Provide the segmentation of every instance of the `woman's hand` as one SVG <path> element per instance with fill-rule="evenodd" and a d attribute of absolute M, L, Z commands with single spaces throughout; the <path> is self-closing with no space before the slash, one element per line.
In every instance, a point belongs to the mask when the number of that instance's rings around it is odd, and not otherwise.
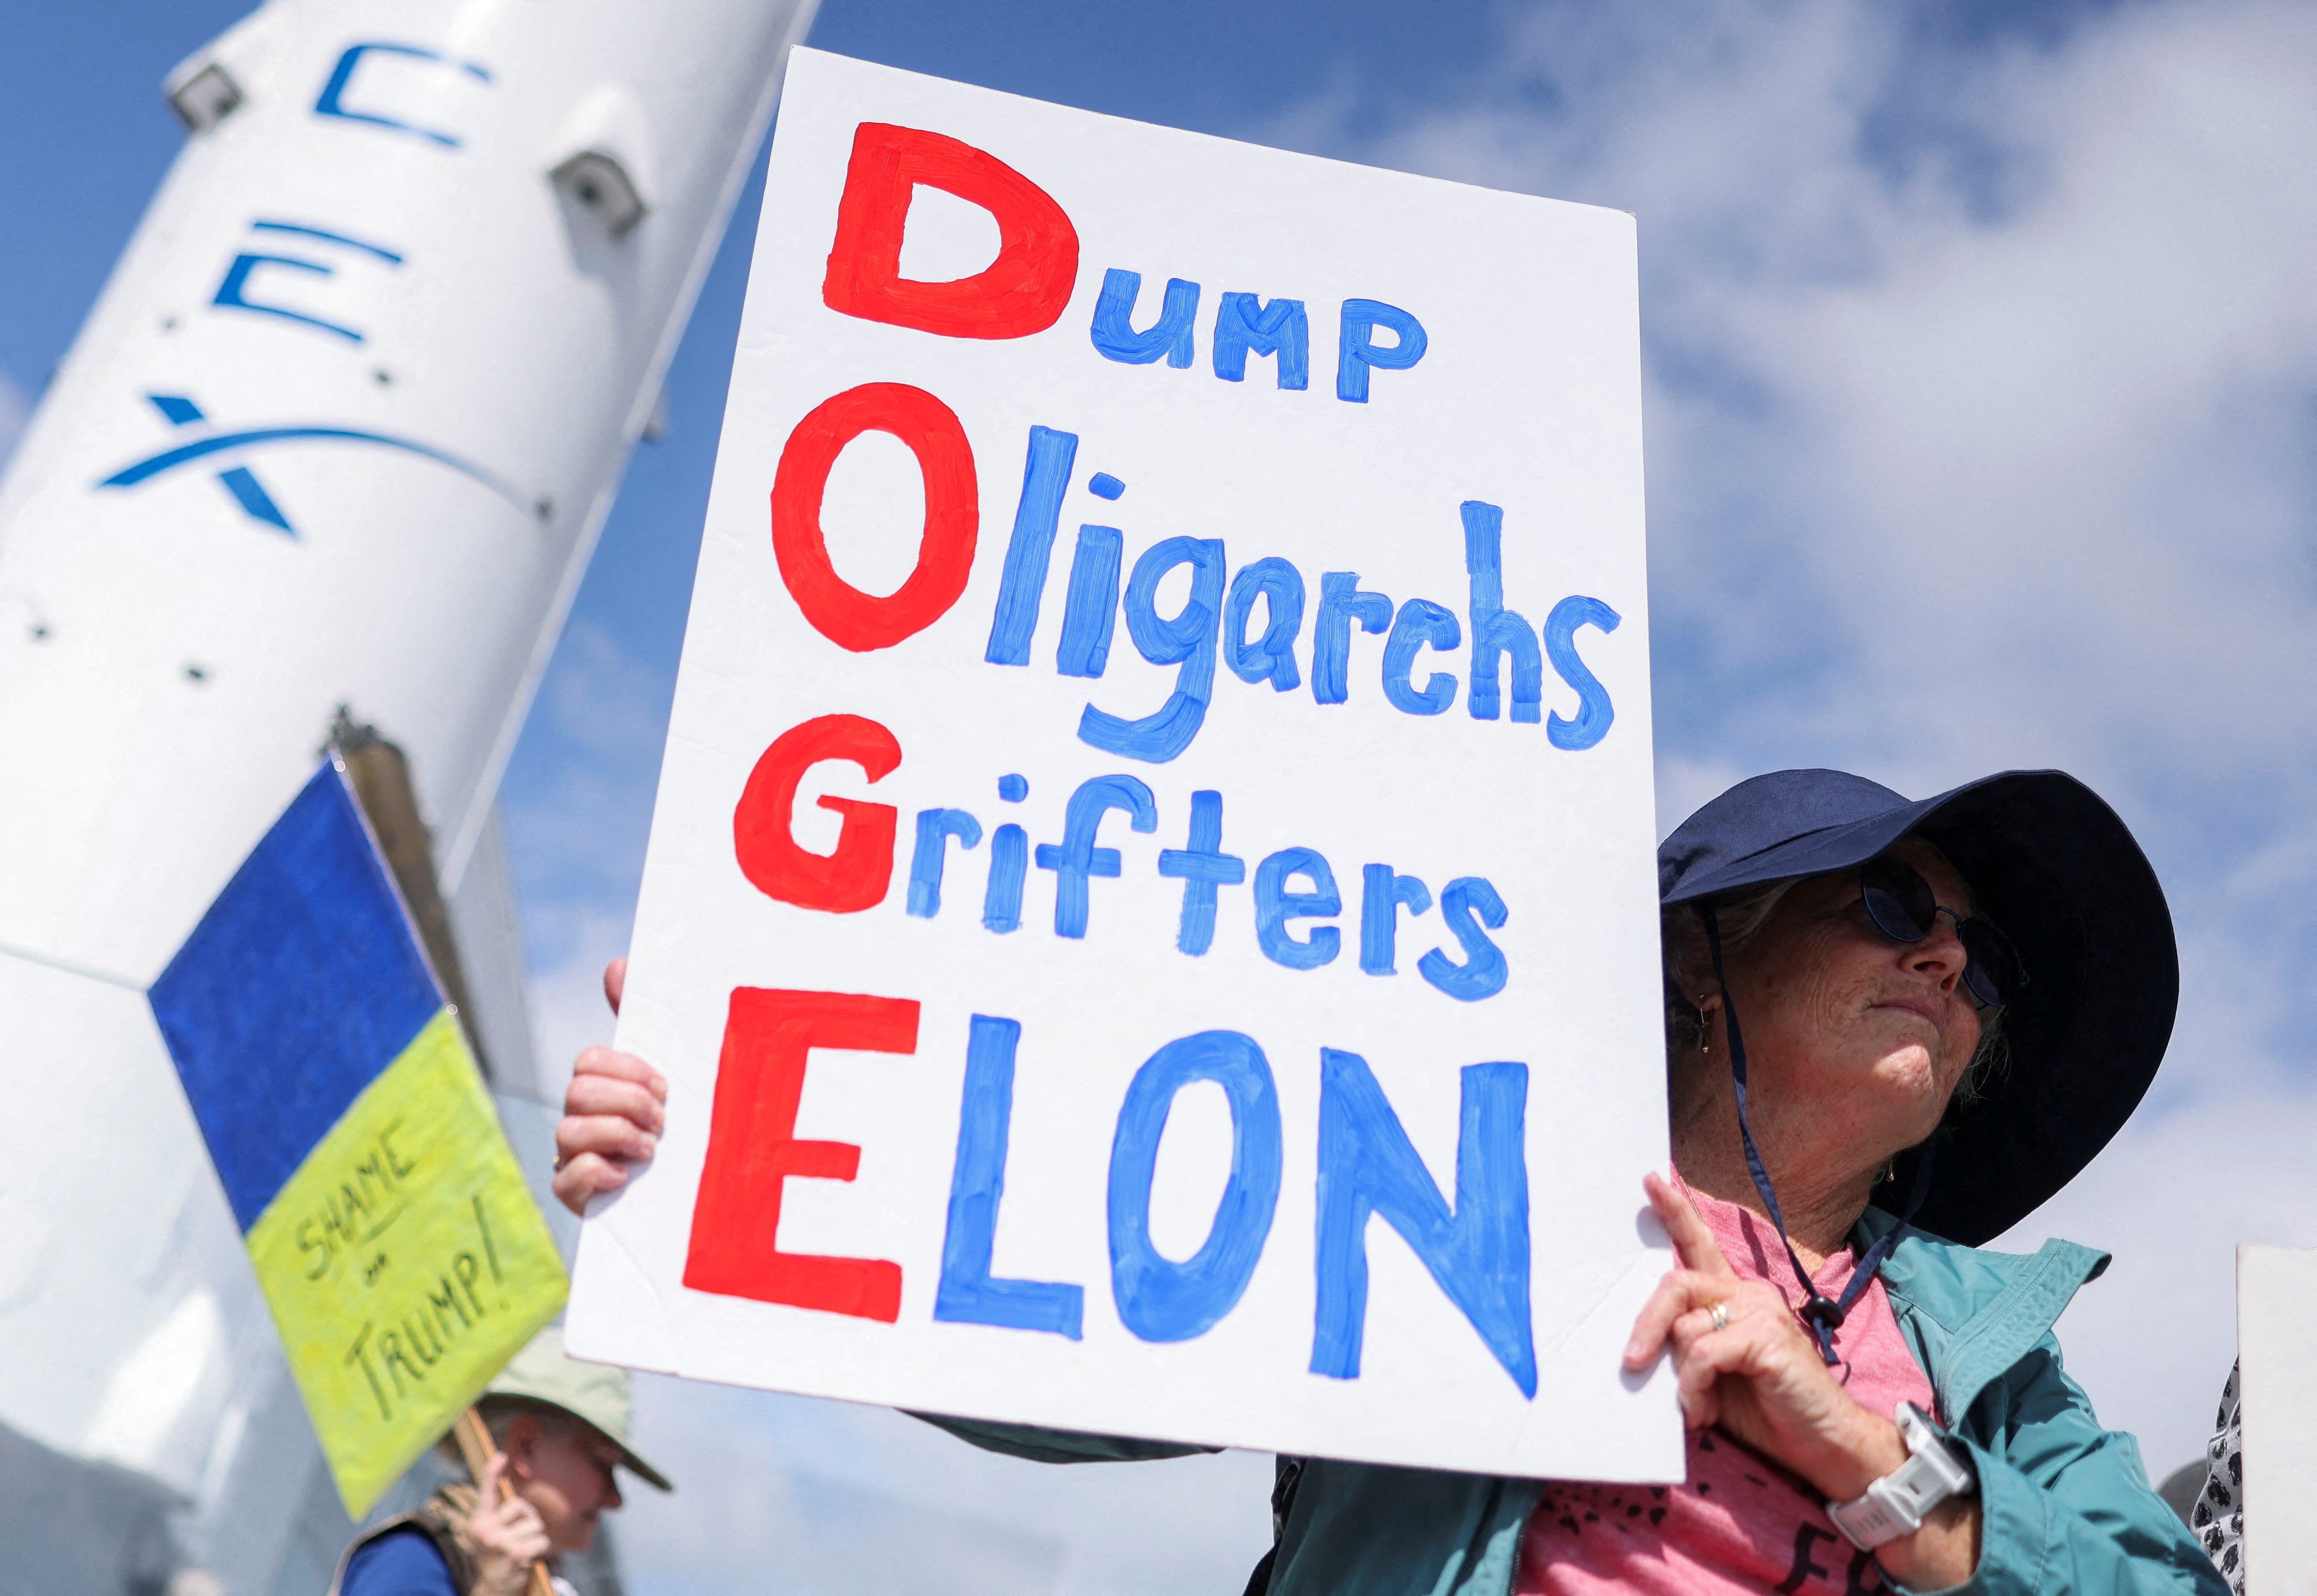
<path fill-rule="evenodd" d="M 579 1054 L 556 1134 L 558 1162 L 553 1181 L 554 1193 L 573 1213 L 584 1214 L 589 1200 L 625 1185 L 631 1164 L 651 1158 L 665 1124 L 666 1078 L 640 1058 L 597 1046 Z M 623 988 L 627 960 L 619 958 L 608 965 L 604 976 L 606 1000 L 616 1015 Z"/>
<path fill-rule="evenodd" d="M 1767 1282 L 1745 1280 L 1731 1267 L 1708 1227 L 1682 1192 L 1652 1172 L 1644 1179 L 1645 1191 L 1677 1251 L 1681 1267 L 1668 1274 L 1638 1315 L 1623 1362 L 1637 1373 L 1670 1345 L 1684 1420 L 1691 1429 L 1716 1428 L 1812 1482 L 1831 1502 L 1852 1500 L 1907 1460 L 1906 1445 L 1894 1420 L 1863 1408 L 1839 1384 L 1781 1290 Z M 1884 1544 L 1876 1553 L 1886 1573 L 1914 1589 L 1938 1589 L 1967 1580 L 1976 1564 L 1978 1513 L 1975 1499 L 1949 1499 L 1916 1535 Z"/>
<path fill-rule="evenodd" d="M 1891 1446 L 1875 1446 L 1875 1417 L 1852 1399 L 1835 1378 L 1779 1288 L 1767 1282 L 1744 1280 L 1729 1265 L 1713 1235 L 1684 1194 L 1654 1173 L 1645 1177 L 1645 1189 L 1683 1266 L 1668 1275 L 1641 1312 L 1624 1359 L 1628 1369 L 1642 1370 L 1670 1342 L 1685 1421 L 1692 1430 L 1718 1426 L 1746 1445 L 1810 1479 L 1830 1497 L 1845 1501 L 1906 1458 L 1895 1422 L 1882 1419 Z M 1718 1305 L 1727 1320 L 1717 1329 L 1713 1310 Z"/>
<path fill-rule="evenodd" d="M 479 1500 L 468 1523 L 469 1535 L 475 1547 L 478 1575 L 471 1596 L 526 1596 L 532 1564 L 549 1554 L 550 1544 L 538 1509 L 517 1494 L 500 1500 L 508 1459 L 503 1452 L 494 1454 L 479 1485 Z"/>

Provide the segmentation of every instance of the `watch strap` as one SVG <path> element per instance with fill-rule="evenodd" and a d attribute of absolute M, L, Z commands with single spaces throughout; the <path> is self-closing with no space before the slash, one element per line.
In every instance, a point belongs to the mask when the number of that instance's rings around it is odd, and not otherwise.
<path fill-rule="evenodd" d="M 1905 1464 L 1870 1485 L 1863 1494 L 1849 1502 L 1829 1505 L 1829 1520 L 1856 1547 L 1869 1551 L 1891 1540 L 1919 1531 L 1929 1511 L 1952 1496 L 1969 1493 L 1975 1486 L 1969 1469 L 1952 1452 L 1928 1419 L 1910 1404 L 1901 1403 L 1894 1414 L 1910 1453 Z"/>

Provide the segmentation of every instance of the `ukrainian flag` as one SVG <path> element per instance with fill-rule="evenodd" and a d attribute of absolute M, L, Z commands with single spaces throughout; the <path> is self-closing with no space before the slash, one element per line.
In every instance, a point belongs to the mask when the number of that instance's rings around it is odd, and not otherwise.
<path fill-rule="evenodd" d="M 568 1283 L 551 1237 L 507 1145 L 456 1013 L 447 1003 L 342 771 L 334 761 L 318 771 L 240 868 L 149 993 L 151 1003 L 238 1224 L 348 1513 L 359 1519 L 564 1302 Z"/>

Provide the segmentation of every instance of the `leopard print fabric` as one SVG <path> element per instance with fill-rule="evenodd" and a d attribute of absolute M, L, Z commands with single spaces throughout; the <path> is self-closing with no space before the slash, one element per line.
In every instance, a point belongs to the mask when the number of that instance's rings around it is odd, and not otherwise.
<path fill-rule="evenodd" d="M 2191 1528 L 2230 1585 L 2234 1596 L 2244 1596 L 2241 1434 L 2239 1369 L 2232 1367 L 2215 1422 L 2215 1433 L 2207 1447 L 2208 1474 L 2205 1486 L 2192 1512 Z"/>

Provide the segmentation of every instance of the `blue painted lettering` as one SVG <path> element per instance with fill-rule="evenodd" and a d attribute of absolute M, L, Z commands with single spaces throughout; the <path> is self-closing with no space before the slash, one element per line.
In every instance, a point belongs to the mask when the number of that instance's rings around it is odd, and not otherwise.
<path fill-rule="evenodd" d="M 1245 880 L 1245 866 L 1242 859 L 1221 852 L 1222 798 L 1219 791 L 1199 790 L 1193 793 L 1187 848 L 1161 850 L 1158 870 L 1162 877 L 1183 879 L 1185 885 L 1178 931 L 1177 948 L 1185 954 L 1201 957 L 1210 950 L 1213 935 L 1219 885 L 1236 885 Z"/>
<path fill-rule="evenodd" d="M 1015 1056 L 1022 1026 L 1009 1019 L 974 1014 L 971 1019 L 957 1146 L 934 1316 L 936 1320 L 980 1324 L 1057 1333 L 1076 1341 L 1081 1336 L 1083 1289 L 1076 1285 L 993 1277 L 991 1273 L 996 1231 L 1004 1189 Z"/>
<path fill-rule="evenodd" d="M 1356 1054 L 1322 1048 L 1317 1188 L 1316 1307 L 1311 1370 L 1346 1380 L 1360 1375 L 1367 1289 L 1366 1235 L 1371 1216 L 1381 1217 L 1401 1235 L 1527 1398 L 1535 1395 L 1536 1370 L 1531 1324 L 1528 1195 L 1524 1142 L 1527 1068 L 1517 1061 L 1481 1064 L 1463 1067 L 1454 1209 L 1444 1200 L 1366 1062 Z"/>
<path fill-rule="evenodd" d="M 906 911 L 910 915 L 930 918 L 938 914 L 948 838 L 956 836 L 964 849 L 974 849 L 981 840 L 982 829 L 977 818 L 964 810 L 942 808 L 919 811 L 916 824 L 916 843 L 909 873 Z"/>
<path fill-rule="evenodd" d="M 1083 711 L 1078 735 L 1082 741 L 1105 751 L 1154 764 L 1171 761 L 1187 748 L 1202 726 L 1212 694 L 1225 569 L 1224 546 L 1221 540 L 1175 537 L 1153 546 L 1139 558 L 1128 584 L 1124 606 L 1129 634 L 1141 655 L 1151 664 L 1180 665 L 1174 691 L 1157 711 L 1138 720 L 1123 719 L 1088 704 Z M 1162 620 L 1155 611 L 1155 596 L 1159 583 L 1176 566 L 1188 564 L 1193 569 L 1189 597 L 1176 616 Z"/>
<path fill-rule="evenodd" d="M 1028 862 L 1028 846 L 1025 830 L 1020 825 L 1011 823 L 1000 825 L 992 836 L 982 921 L 986 930 L 1006 934 L 1019 929 L 1024 887 Z"/>
<path fill-rule="evenodd" d="M 1212 337 L 1212 365 L 1216 376 L 1232 382 L 1243 381 L 1248 354 L 1275 355 L 1278 388 L 1299 390 L 1308 388 L 1308 328 L 1303 304 L 1301 300 L 1280 299 L 1265 303 L 1256 293 L 1230 292 L 1221 294 Z"/>
<path fill-rule="evenodd" d="M 1026 665 L 1048 577 L 1051 548 L 1078 441 L 1078 435 L 1033 424 L 1030 430 L 1024 479 L 1004 566 L 985 658 L 989 664 Z"/>
<path fill-rule="evenodd" d="M 1098 678 L 1105 673 L 1119 600 L 1119 577 L 1123 557 L 1123 535 L 1117 529 L 1094 525 L 1081 525 L 1067 591 L 1065 616 L 1056 659 L 1058 672 L 1066 676 Z"/>
<path fill-rule="evenodd" d="M 1141 834 L 1155 831 L 1158 822 L 1154 798 L 1148 786 L 1128 774 L 1094 778 L 1079 785 L 1067 804 L 1062 844 L 1040 843 L 1035 850 L 1035 865 L 1057 874 L 1054 931 L 1060 936 L 1082 939 L 1086 934 L 1089 914 L 1088 880 L 1093 877 L 1117 878 L 1122 870 L 1118 851 L 1095 845 L 1102 818 L 1112 808 L 1128 812 L 1132 829 Z"/>
<path fill-rule="evenodd" d="M 1542 663 L 1536 634 L 1521 615 L 1502 607 L 1501 546 L 1502 509 L 1479 501 L 1467 501 L 1461 507 L 1465 537 L 1472 642 L 1467 702 L 1472 718 L 1497 719 L 1499 707 L 1498 654 L 1510 653 L 1512 663 L 1511 720 L 1529 724 L 1541 718 Z"/>
<path fill-rule="evenodd" d="M 1283 1142 L 1275 1083 L 1265 1056 L 1251 1037 L 1214 1030 L 1179 1039 L 1158 1049 L 1135 1074 L 1119 1114 L 1108 1180 L 1108 1222 L 1114 1299 L 1121 1320 L 1133 1334 L 1150 1342 L 1176 1342 L 1203 1334 L 1236 1306 L 1254 1272 L 1274 1217 L 1281 1178 Z M 1150 1238 L 1150 1198 L 1160 1142 L 1175 1098 L 1184 1087 L 1198 1081 L 1215 1081 L 1226 1093 L 1234 1128 L 1231 1169 L 1207 1237 L 1192 1258 L 1178 1263 L 1161 1255 Z"/>
<path fill-rule="evenodd" d="M 1572 722 L 1553 712 L 1547 726 L 1548 738 L 1555 747 L 1577 752 L 1595 746 L 1607 735 L 1614 719 L 1614 709 L 1606 691 L 1577 655 L 1573 633 L 1588 624 L 1606 633 L 1615 630 L 1622 620 L 1617 612 L 1598 600 L 1573 594 L 1561 601 L 1549 614 L 1544 634 L 1546 651 L 1558 675 L 1579 694 L 1579 713 Z"/>
<path fill-rule="evenodd" d="M 1167 283 L 1160 316 L 1147 331 L 1138 332 L 1132 326 L 1132 315 L 1139 298 L 1141 278 L 1138 272 L 1108 268 L 1095 309 L 1090 331 L 1093 344 L 1107 360 L 1132 364 L 1150 364 L 1163 357 L 1170 367 L 1187 370 L 1194 359 L 1194 325 L 1201 285 L 1174 278 Z"/>
<path fill-rule="evenodd" d="M 1411 599 L 1402 603 L 1383 651 L 1382 684 L 1387 701 L 1405 713 L 1427 716 L 1441 714 L 1453 704 L 1457 679 L 1443 672 L 1430 674 L 1426 688 L 1419 692 L 1411 685 L 1410 672 L 1418 652 L 1427 645 L 1438 650 L 1454 649 L 1461 644 L 1461 629 L 1454 614 L 1442 606 L 1422 599 Z"/>
<path fill-rule="evenodd" d="M 1396 975 L 1396 938 L 1400 908 L 1405 905 L 1412 917 L 1423 914 L 1432 907 L 1432 895 L 1421 878 L 1396 874 L 1391 865 L 1373 863 L 1364 866 L 1360 967 L 1370 975 Z"/>
<path fill-rule="evenodd" d="M 1239 680 L 1251 683 L 1270 681 L 1275 691 L 1288 691 L 1300 684 L 1301 677 L 1293 648 L 1302 618 L 1305 592 L 1301 574 L 1287 560 L 1269 556 L 1243 567 L 1233 579 L 1226 611 L 1225 635 L 1228 664 Z M 1266 624 L 1261 638 L 1250 646 L 1245 633 L 1257 598 L 1266 602 Z"/>
<path fill-rule="evenodd" d="M 1357 591 L 1357 573 L 1331 572 L 1323 574 L 1321 597 L 1315 622 L 1311 667 L 1314 700 L 1319 703 L 1339 703 L 1346 700 L 1350 627 L 1355 620 L 1367 634 L 1383 633 L 1393 622 L 1393 606 L 1387 594 Z"/>
<path fill-rule="evenodd" d="M 1507 917 L 1507 910 L 1492 885 L 1483 878 L 1467 877 L 1452 881 L 1441 892 L 1442 918 L 1464 949 L 1465 961 L 1460 967 L 1436 949 L 1424 954 L 1418 963 L 1420 976 L 1436 988 L 1462 1002 L 1478 1002 L 1501 991 L 1508 979 L 1506 957 L 1482 930 L 1501 928 Z"/>
<path fill-rule="evenodd" d="M 1355 299 L 1345 301 L 1342 309 L 1337 388 L 1339 400 L 1365 404 L 1368 399 L 1370 370 L 1401 370 L 1413 367 L 1425 354 L 1428 343 L 1424 328 L 1410 313 L 1374 299 Z M 1372 343 L 1373 332 L 1380 326 L 1395 334 L 1395 344 L 1378 347 Z"/>
<path fill-rule="evenodd" d="M 1291 969 L 1311 969 L 1331 962 L 1339 950 L 1340 933 L 1334 926 L 1314 927 L 1307 941 L 1297 941 L 1288 932 L 1287 921 L 1302 918 L 1330 918 L 1341 911 L 1341 898 L 1327 860 L 1315 851 L 1299 846 L 1273 853 L 1258 865 L 1254 891 L 1257 941 L 1266 957 Z M 1299 874 L 1311 881 L 1313 890 L 1305 894 L 1286 892 L 1287 880 Z"/>

